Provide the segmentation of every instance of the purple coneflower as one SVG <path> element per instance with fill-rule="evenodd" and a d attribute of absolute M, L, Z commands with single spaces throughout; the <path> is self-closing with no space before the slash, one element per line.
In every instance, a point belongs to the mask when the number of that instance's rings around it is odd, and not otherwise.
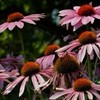
<path fill-rule="evenodd" d="M 92 25 L 93 24 L 95 19 L 100 19 L 100 6 L 94 7 L 93 7 L 91 3 L 89 4 L 85 4 L 81 6 L 75 6 L 73 9 L 75 10 L 68 9 L 59 11 L 61 12 L 59 12 L 60 14 L 58 15 L 64 17 L 60 20 L 60 24 L 62 25 L 66 25 L 64 24 L 68 25 L 70 22 L 72 26 L 74 26 L 73 30 L 75 31 L 76 30 L 83 25 L 87 25 L 90 21 Z"/>
<path fill-rule="evenodd" d="M 100 37 L 99 36 L 100 34 L 96 34 L 95 32 L 89 31 L 84 31 L 86 32 L 82 32 L 78 38 L 79 39 L 74 40 L 71 42 L 69 42 L 71 43 L 55 51 L 55 52 L 59 52 L 57 53 L 65 51 L 69 52 L 73 51 L 77 52 L 78 50 L 78 59 L 81 63 L 82 62 L 86 54 L 87 53 L 90 57 L 92 60 L 95 53 L 97 57 L 100 58 L 100 50 L 99 52 L 100 46 Z"/>
<path fill-rule="evenodd" d="M 35 61 L 40 64 L 45 68 L 49 66 L 52 66 L 56 59 L 55 51 L 61 47 L 57 46 L 59 45 L 54 44 L 47 46 L 47 47 L 44 52 L 44 56 L 40 58 L 39 58 Z"/>
<path fill-rule="evenodd" d="M 22 13 L 18 12 L 13 12 L 15 13 L 10 13 L 12 14 L 8 15 L 7 21 L 4 23 L 0 25 L 0 33 L 4 31 L 8 28 L 9 30 L 13 30 L 15 27 L 16 26 L 21 29 L 24 27 L 24 22 L 31 24 L 35 24 L 34 25 L 36 24 L 35 21 L 39 21 L 41 19 L 39 18 L 44 18 L 44 15 L 42 14 L 33 14 L 26 16 L 25 17 Z"/>
<path fill-rule="evenodd" d="M 34 87 L 34 90 L 37 90 L 39 93 L 39 90 L 38 85 L 43 83 L 47 80 L 44 79 L 48 78 L 47 79 L 51 77 L 53 74 L 52 68 L 48 67 L 50 68 L 42 69 L 41 65 L 37 64 L 39 63 L 33 62 L 28 62 L 24 64 L 21 70 L 21 75 L 18 77 L 12 82 L 8 84 L 4 92 L 2 93 L 5 95 L 11 92 L 15 87 L 15 86 L 21 82 L 22 82 L 20 88 L 19 95 L 20 97 L 23 93 L 24 92 L 26 83 L 31 79 L 32 83 Z"/>
<path fill-rule="evenodd" d="M 49 98 L 49 99 L 53 99 L 51 100 L 55 99 L 54 100 L 58 98 L 63 96 L 64 98 L 64 100 L 87 100 L 85 98 L 89 99 L 90 100 L 100 100 L 100 94 L 97 92 L 100 91 L 100 85 L 94 83 L 90 80 L 86 78 L 80 78 L 78 79 L 73 83 L 73 87 L 68 89 L 62 89 L 62 91 L 56 93 Z"/>

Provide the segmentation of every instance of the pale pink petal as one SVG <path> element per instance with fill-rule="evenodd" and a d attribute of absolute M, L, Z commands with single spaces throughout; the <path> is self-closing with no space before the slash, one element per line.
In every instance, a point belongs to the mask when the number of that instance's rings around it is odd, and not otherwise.
<path fill-rule="evenodd" d="M 95 8 L 94 6 L 94 10 L 96 10 L 100 9 L 100 6 L 96 6 Z"/>
<path fill-rule="evenodd" d="M 8 26 L 9 31 L 10 30 L 13 30 L 15 26 L 15 22 L 10 22 Z"/>
<path fill-rule="evenodd" d="M 1 33 L 7 29 L 9 24 L 10 23 L 5 22 L 7 23 L 5 23 L 1 25 L 0 26 L 0 33 Z"/>
<path fill-rule="evenodd" d="M 90 55 L 91 54 L 93 49 L 91 44 L 88 44 L 87 47 L 87 53 Z"/>
<path fill-rule="evenodd" d="M 77 91 L 76 93 L 72 98 L 72 100 L 77 100 L 79 95 L 79 93 Z"/>
<path fill-rule="evenodd" d="M 96 84 L 93 83 L 92 86 L 92 88 L 98 91 L 100 91 L 100 85 Z"/>
<path fill-rule="evenodd" d="M 5 78 L 9 78 L 9 75 L 5 73 L 0 73 L 0 79 Z"/>
<path fill-rule="evenodd" d="M 100 95 L 94 90 L 90 90 L 91 93 L 94 94 L 94 97 L 95 95 L 97 99 L 100 100 Z"/>
<path fill-rule="evenodd" d="M 100 15 L 96 14 L 95 15 L 91 15 L 94 17 L 98 19 L 100 19 Z"/>
<path fill-rule="evenodd" d="M 86 54 L 87 45 L 81 47 L 81 52 L 77 55 L 80 56 L 81 55 L 80 59 L 77 59 L 81 62 L 82 62 Z"/>
<path fill-rule="evenodd" d="M 76 14 L 74 10 L 66 9 L 68 10 L 62 10 L 58 13 L 60 13 L 59 16 L 61 16 L 72 15 Z"/>
<path fill-rule="evenodd" d="M 11 92 L 18 83 L 23 80 L 24 76 L 21 76 L 19 77 L 9 84 L 7 86 L 3 93 L 5 95 Z"/>
<path fill-rule="evenodd" d="M 99 46 L 100 49 L 100 47 L 100 43 L 97 43 L 95 44 Z"/>
<path fill-rule="evenodd" d="M 89 23 L 90 21 L 89 17 L 84 17 L 86 16 L 82 17 L 82 23 L 85 25 Z"/>
<path fill-rule="evenodd" d="M 77 11 L 79 10 L 80 6 L 74 6 L 73 9 Z"/>
<path fill-rule="evenodd" d="M 50 97 L 49 99 L 56 99 L 62 96 L 71 92 L 72 91 L 64 90 L 66 91 L 58 92 Z"/>
<path fill-rule="evenodd" d="M 59 22 L 62 26 L 64 22 L 66 24 L 72 21 L 71 21 L 74 16 L 66 16 L 60 20 L 60 22 Z M 66 23 L 65 22 L 66 22 Z"/>
<path fill-rule="evenodd" d="M 0 72 L 4 72 L 5 70 L 1 64 L 0 65 Z"/>
<path fill-rule="evenodd" d="M 20 87 L 19 96 L 20 97 L 23 93 L 25 89 L 26 82 L 28 81 L 29 77 L 26 77 L 23 81 Z"/>
<path fill-rule="evenodd" d="M 98 58 L 100 59 L 100 52 L 98 48 L 95 44 L 92 44 L 92 46 Z"/>
<path fill-rule="evenodd" d="M 18 27 L 18 28 L 22 29 L 24 27 L 24 23 L 20 21 L 19 22 L 15 22 L 15 23 Z"/>
<path fill-rule="evenodd" d="M 77 16 L 75 17 L 71 20 L 71 25 L 73 26 L 78 23 L 81 19 L 83 17 Z"/>
<path fill-rule="evenodd" d="M 65 100 L 71 100 L 71 98 L 77 93 L 73 91 L 67 95 L 64 99 Z"/>
<path fill-rule="evenodd" d="M 80 21 L 76 24 L 75 25 L 73 29 L 73 31 L 75 31 L 83 25 L 81 21 Z"/>
<path fill-rule="evenodd" d="M 45 81 L 41 75 L 40 74 L 36 74 L 36 76 L 40 84 L 44 83 Z"/>
<path fill-rule="evenodd" d="M 80 92 L 79 96 L 79 100 L 85 100 L 85 97 L 84 92 Z"/>
<path fill-rule="evenodd" d="M 48 55 L 50 56 L 46 56 L 42 63 L 43 63 L 43 69 L 45 69 L 49 67 L 53 64 L 53 61 L 55 57 L 55 55 Z"/>
<path fill-rule="evenodd" d="M 92 25 L 94 22 L 95 18 L 90 16 L 88 17 Z"/>
<path fill-rule="evenodd" d="M 92 92 L 86 91 L 88 95 L 88 98 L 91 100 L 93 100 L 93 95 L 90 93 Z"/>
<path fill-rule="evenodd" d="M 36 23 L 30 19 L 22 19 L 21 21 L 31 24 L 37 25 L 36 24 Z"/>
<path fill-rule="evenodd" d="M 37 89 L 39 84 L 35 75 L 34 75 L 31 77 L 33 85 L 34 87 L 36 91 Z"/>

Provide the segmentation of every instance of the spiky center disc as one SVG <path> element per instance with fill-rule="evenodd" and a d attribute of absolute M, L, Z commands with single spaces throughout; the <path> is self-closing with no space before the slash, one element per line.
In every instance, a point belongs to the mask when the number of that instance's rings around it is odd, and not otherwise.
<path fill-rule="evenodd" d="M 55 68 L 54 66 L 55 70 L 59 73 L 62 73 L 67 74 L 68 73 L 77 71 L 79 68 L 79 64 L 77 60 L 74 56 L 70 54 L 67 54 L 63 57 L 58 58 L 56 62 L 55 63 Z"/>
<path fill-rule="evenodd" d="M 58 45 L 54 44 L 53 45 L 49 45 L 45 50 L 44 55 L 49 55 L 54 53 L 55 51 L 56 50 L 60 48 Z"/>
<path fill-rule="evenodd" d="M 94 9 L 91 5 L 87 4 L 83 5 L 79 8 L 78 13 L 78 15 L 83 16 L 90 16 L 94 14 L 95 13 Z"/>
<path fill-rule="evenodd" d="M 96 37 L 97 38 L 95 33 L 91 31 L 86 31 L 82 33 L 81 33 L 78 39 L 79 39 L 79 42 L 84 45 L 85 44 L 94 43 L 96 41 Z"/>
<path fill-rule="evenodd" d="M 14 12 L 16 13 L 13 13 L 9 15 L 8 14 L 7 22 L 11 22 L 18 21 L 21 19 L 23 19 L 24 16 L 22 16 L 24 15 L 18 12 Z"/>
<path fill-rule="evenodd" d="M 91 86 L 92 82 L 88 79 L 84 78 L 80 78 L 76 80 L 73 85 L 74 90 L 79 91 L 84 91 L 92 89 L 91 88 Z"/>
<path fill-rule="evenodd" d="M 28 76 L 38 73 L 40 69 L 40 65 L 38 63 L 34 62 L 28 62 L 26 63 L 25 63 L 21 70 L 21 74 L 25 76 Z"/>

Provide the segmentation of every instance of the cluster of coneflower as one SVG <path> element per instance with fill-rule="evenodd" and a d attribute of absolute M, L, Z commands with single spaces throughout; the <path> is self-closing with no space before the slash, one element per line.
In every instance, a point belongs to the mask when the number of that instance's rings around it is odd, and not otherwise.
<path fill-rule="evenodd" d="M 44 52 L 44 56 L 38 58 L 34 61 L 23 62 L 23 58 L 22 56 L 14 57 L 13 55 L 9 55 L 5 58 L 0 59 L 0 86 L 2 93 L 2 95 L 6 95 L 13 91 L 14 88 L 19 84 L 20 84 L 19 94 L 19 98 L 24 93 L 25 87 L 29 90 L 27 91 L 33 90 L 33 96 L 31 100 L 36 100 L 36 93 L 43 94 L 41 93 L 47 89 L 51 90 L 47 98 L 49 99 L 53 99 L 55 100 L 60 98 L 66 100 L 100 100 L 100 88 L 98 76 L 97 76 L 99 71 L 100 51 L 100 32 L 95 30 L 94 31 L 92 27 L 91 30 L 84 30 L 77 38 L 77 39 L 72 41 L 68 44 L 62 47 L 61 47 L 56 44 L 52 44 L 47 47 Z M 69 9 L 63 10 L 59 12 L 61 17 L 60 23 L 61 25 L 65 25 L 66 23 L 67 29 L 70 23 L 74 28 L 73 27 L 73 32 L 80 28 L 84 25 L 88 25 L 88 23 L 89 23 L 93 24 L 95 19 L 96 19 L 100 20 L 100 6 L 94 7 L 93 7 L 91 3 L 90 4 L 86 4 L 81 6 L 76 6 L 75 5 L 74 10 Z M 9 15 L 6 22 L 1 25 L 0 26 L 0 33 L 7 29 L 7 27 L 10 31 L 14 29 L 15 27 L 16 26 L 21 29 L 24 27 L 24 22 L 31 24 L 36 24 L 35 21 L 39 21 L 41 19 L 39 18 L 44 18 L 44 14 L 33 14 L 26 16 L 18 12 L 16 12 Z M 4 81 L 8 83 L 6 87 L 5 88 Z M 23 42 L 22 45 L 23 47 Z"/>

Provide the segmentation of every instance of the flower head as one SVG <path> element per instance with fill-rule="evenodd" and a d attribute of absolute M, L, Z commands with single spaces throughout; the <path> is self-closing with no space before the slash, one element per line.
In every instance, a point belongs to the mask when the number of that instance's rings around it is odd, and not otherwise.
<path fill-rule="evenodd" d="M 100 44 L 100 36 L 99 38 L 100 33 L 96 34 L 96 30 L 95 32 L 91 31 L 85 31 L 84 33 L 83 31 L 80 35 L 78 39 L 74 40 L 71 42 L 69 42 L 71 43 L 55 51 L 56 52 L 60 53 L 58 52 L 64 52 L 65 51 L 69 52 L 73 51 L 78 52 L 78 56 L 77 54 L 78 58 L 78 59 L 81 63 L 83 61 L 86 54 L 88 54 L 92 60 L 94 58 L 92 57 L 96 54 L 99 59 L 100 57 L 100 50 L 99 52 Z"/>
<path fill-rule="evenodd" d="M 100 99 L 100 95 L 99 95 L 98 91 L 100 91 L 100 85 L 94 83 L 90 80 L 86 78 L 81 78 L 77 79 L 73 84 L 73 87 L 68 89 L 62 89 L 62 91 L 60 92 L 58 92 L 51 96 L 49 99 L 56 99 L 62 96 L 64 97 L 64 100 L 85 100 L 86 95 L 87 95 L 87 99 L 91 100 L 95 100 L 98 99 L 99 100 Z"/>
<path fill-rule="evenodd" d="M 21 29 L 24 27 L 24 22 L 31 24 L 35 24 L 34 25 L 36 24 L 35 21 L 39 21 L 41 19 L 39 18 L 44 18 L 44 15 L 42 14 L 33 14 L 26 16 L 25 17 L 22 13 L 18 12 L 13 12 L 15 13 L 10 13 L 12 14 L 8 15 L 7 21 L 4 23 L 0 25 L 0 33 L 4 31 L 8 28 L 9 30 L 13 30 L 15 27 L 16 26 Z"/>
<path fill-rule="evenodd" d="M 45 68 L 48 66 L 52 66 L 54 62 L 55 62 L 57 57 L 56 56 L 55 51 L 60 48 L 59 46 L 55 44 L 50 44 L 52 45 L 48 45 L 44 51 L 44 56 L 37 59 L 36 62 L 40 64 Z"/>
<path fill-rule="evenodd" d="M 92 25 L 93 24 L 95 19 L 100 19 L 100 6 L 94 7 L 90 4 L 92 3 L 88 4 L 85 4 L 81 6 L 76 6 L 75 5 L 74 10 L 69 9 L 67 10 L 63 10 L 59 12 L 60 14 L 58 15 L 64 17 L 60 20 L 60 24 L 62 25 L 66 24 L 67 26 L 70 22 L 72 26 L 74 26 L 73 30 L 75 31 L 76 30 L 83 25 L 85 25 L 89 23 L 90 21 Z"/>
<path fill-rule="evenodd" d="M 40 90 L 38 86 L 38 85 L 43 83 L 49 78 L 53 75 L 53 70 L 54 69 L 50 68 L 43 69 L 41 65 L 36 62 L 28 62 L 24 64 L 21 70 L 21 75 L 15 79 L 15 80 L 8 84 L 6 88 L 3 93 L 5 94 L 3 95 L 5 95 L 11 92 L 15 87 L 15 86 L 21 82 L 22 82 L 21 85 L 19 93 L 19 95 L 20 97 L 23 93 L 24 92 L 26 83 L 31 79 L 32 83 L 34 87 L 34 90 L 38 90 L 36 91 L 40 92 Z"/>

